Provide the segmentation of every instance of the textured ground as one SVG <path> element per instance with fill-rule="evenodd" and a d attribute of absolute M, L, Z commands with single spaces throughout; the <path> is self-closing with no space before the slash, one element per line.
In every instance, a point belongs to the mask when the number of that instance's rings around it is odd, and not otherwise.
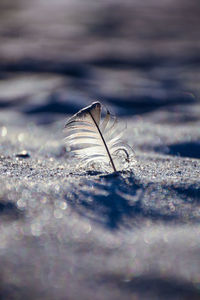
<path fill-rule="evenodd" d="M 100 300 L 143 299 L 147 300 L 168 299 L 178 300 L 200 299 L 200 111 L 199 92 L 200 66 L 199 17 L 200 7 L 198 1 L 164 1 L 160 4 L 153 0 L 143 4 L 139 1 L 102 1 L 98 4 L 92 1 L 26 1 L 1 1 L 0 8 L 0 209 L 0 299 L 69 299 Z M 128 124 L 124 139 L 134 148 L 137 163 L 117 174 L 108 174 L 100 169 L 87 169 L 71 156 L 69 149 L 65 147 L 62 130 L 67 117 L 96 99 L 107 105 L 119 117 L 119 121 Z"/>

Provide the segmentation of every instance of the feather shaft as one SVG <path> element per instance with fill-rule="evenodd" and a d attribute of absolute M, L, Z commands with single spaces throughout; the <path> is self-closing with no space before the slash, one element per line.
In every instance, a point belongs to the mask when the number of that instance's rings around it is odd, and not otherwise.
<path fill-rule="evenodd" d="M 96 126 L 102 140 L 108 155 L 110 161 L 114 171 L 115 172 L 117 171 L 113 160 L 110 153 L 106 143 L 99 127 L 96 122 L 96 121 L 93 117 L 93 116 L 89 111 L 89 113 L 95 124 L 95 126 Z"/>

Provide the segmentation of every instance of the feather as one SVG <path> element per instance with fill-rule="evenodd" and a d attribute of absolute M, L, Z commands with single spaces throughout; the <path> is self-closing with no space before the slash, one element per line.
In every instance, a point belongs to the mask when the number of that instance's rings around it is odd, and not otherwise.
<path fill-rule="evenodd" d="M 92 104 L 82 109 L 70 118 L 67 122 L 65 126 L 65 130 L 66 134 L 65 142 L 71 147 L 71 151 L 76 155 L 86 162 L 93 162 L 99 161 L 111 165 L 114 172 L 117 171 L 116 167 L 120 161 L 119 154 L 120 151 L 124 153 L 127 161 L 130 157 L 130 153 L 133 153 L 131 147 L 122 142 L 121 139 L 123 132 L 122 128 L 118 129 L 118 122 L 116 118 L 111 116 L 110 112 L 107 110 L 104 118 L 101 117 L 102 113 L 102 107 L 100 102 L 93 102 Z"/>

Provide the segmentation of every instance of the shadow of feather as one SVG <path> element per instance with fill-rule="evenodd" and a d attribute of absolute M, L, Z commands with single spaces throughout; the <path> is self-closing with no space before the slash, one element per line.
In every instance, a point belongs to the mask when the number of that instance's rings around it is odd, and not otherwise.
<path fill-rule="evenodd" d="M 156 188 L 151 184 L 145 186 L 135 180 L 133 175 L 125 178 L 119 172 L 118 174 L 106 175 L 96 179 L 85 182 L 77 195 L 71 200 L 67 199 L 67 194 L 66 198 L 69 204 L 77 213 L 93 222 L 95 222 L 111 230 L 116 230 L 123 226 L 128 227 L 126 228 L 137 227 L 148 220 L 168 222 L 181 220 L 180 216 L 175 212 L 163 210 L 156 206 L 153 200 L 150 206 L 144 196 L 150 192 L 154 193 Z M 158 192 L 162 194 L 162 193 L 166 187 L 164 187 Z"/>

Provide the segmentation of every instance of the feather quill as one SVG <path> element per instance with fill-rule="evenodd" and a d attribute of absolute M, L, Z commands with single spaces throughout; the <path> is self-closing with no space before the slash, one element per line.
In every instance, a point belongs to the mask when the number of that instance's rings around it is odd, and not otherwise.
<path fill-rule="evenodd" d="M 121 141 L 121 137 L 124 131 L 121 128 L 120 133 L 117 129 L 117 119 L 112 117 L 108 109 L 104 118 L 101 117 L 102 111 L 102 107 L 100 102 L 93 102 L 92 104 L 82 109 L 70 118 L 67 122 L 65 126 L 66 137 L 65 140 L 67 144 L 71 147 L 71 151 L 83 160 L 87 162 L 99 161 L 111 165 L 114 172 L 117 172 L 116 165 L 118 164 L 119 156 L 117 155 L 120 151 L 124 152 L 127 160 L 129 159 L 130 153 L 132 150 L 130 147 Z"/>

